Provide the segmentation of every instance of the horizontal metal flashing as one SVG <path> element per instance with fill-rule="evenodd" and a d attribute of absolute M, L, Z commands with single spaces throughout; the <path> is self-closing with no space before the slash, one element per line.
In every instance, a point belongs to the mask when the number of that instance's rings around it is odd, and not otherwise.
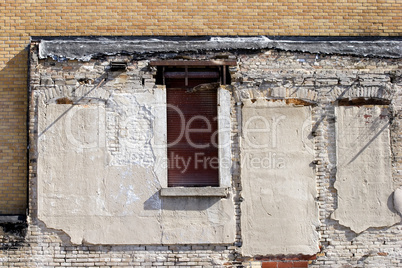
<path fill-rule="evenodd" d="M 216 36 L 212 37 L 99 37 L 85 38 L 81 37 L 73 38 L 44 38 L 36 37 L 31 40 L 39 43 L 39 57 L 43 59 L 51 56 L 54 60 L 73 59 L 87 61 L 96 56 L 108 55 L 127 54 L 137 55 L 151 53 L 170 53 L 212 51 L 239 50 L 278 49 L 288 51 L 327 54 L 334 54 L 377 57 L 398 58 L 402 58 L 402 38 L 339 38 L 329 37 L 331 38 L 281 37 L 282 38 L 264 36 L 236 37 L 219 37 Z"/>

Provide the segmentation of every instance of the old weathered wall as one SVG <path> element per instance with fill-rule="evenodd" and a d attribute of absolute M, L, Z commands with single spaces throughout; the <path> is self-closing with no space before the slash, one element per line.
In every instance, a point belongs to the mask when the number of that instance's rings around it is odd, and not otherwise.
<path fill-rule="evenodd" d="M 0 107 L 1 126 L 0 131 L 0 181 L 4 187 L 0 191 L 0 214 L 25 214 L 27 206 L 26 126 L 27 98 L 27 48 L 31 36 L 149 36 L 163 35 L 172 36 L 228 35 L 317 36 L 398 36 L 401 32 L 401 17 L 402 5 L 400 1 L 391 0 L 377 1 L 349 1 L 335 2 L 331 0 L 319 1 L 302 0 L 294 1 L 155 1 L 98 0 L 94 1 L 78 0 L 61 1 L 39 0 L 13 0 L 0 3 Z"/>
<path fill-rule="evenodd" d="M 345 194 L 337 184 L 337 127 L 336 107 L 355 107 L 365 105 L 388 105 L 390 143 L 374 139 L 384 151 L 391 151 L 391 177 L 386 178 L 390 191 L 401 187 L 401 85 L 400 60 L 375 57 L 328 55 L 264 49 L 245 53 L 241 50 L 223 51 L 179 52 L 139 55 L 94 57 L 87 62 L 45 59 L 37 60 L 37 47 L 34 43 L 32 50 L 31 80 L 32 92 L 30 111 L 30 198 L 31 210 L 27 229 L 15 230 L 4 228 L 1 237 L 4 250 L 0 251 L 1 268 L 22 263 L 29 267 L 82 266 L 86 267 L 107 266 L 174 266 L 233 267 L 242 265 L 248 267 L 355 267 L 398 267 L 402 258 L 400 251 L 402 244 L 400 218 L 394 211 L 392 217 L 397 220 L 379 225 L 374 221 L 367 220 L 368 228 L 357 234 L 345 223 L 334 219 L 334 212 L 341 209 L 353 213 L 338 199 L 338 194 Z M 166 241 L 146 246 L 138 244 L 122 245 L 100 244 L 104 241 L 130 239 L 135 240 L 140 238 L 116 232 L 113 237 L 104 229 L 96 234 L 89 233 L 94 219 L 103 226 L 109 222 L 104 219 L 107 211 L 121 219 L 122 228 L 131 228 L 126 221 L 136 221 L 139 216 L 124 218 L 123 213 L 132 209 L 146 216 L 153 213 L 146 209 L 158 203 L 158 196 L 132 203 L 128 197 L 139 187 L 145 189 L 148 185 L 138 185 L 133 181 L 134 177 L 146 183 L 153 183 L 148 178 L 154 179 L 158 176 L 152 173 L 146 180 L 145 171 L 153 167 L 137 167 L 147 163 L 147 142 L 141 143 L 144 150 L 135 153 L 133 158 L 119 157 L 130 151 L 130 140 L 120 144 L 106 137 L 124 137 L 134 126 L 114 118 L 126 119 L 132 114 L 140 115 L 142 131 L 135 144 L 148 139 L 148 123 L 156 114 L 146 114 L 150 106 L 139 109 L 140 103 L 152 103 L 159 89 L 153 77 L 155 70 L 148 65 L 151 59 L 170 59 L 181 57 L 195 59 L 210 59 L 226 57 L 237 60 L 237 67 L 230 67 L 231 81 L 230 89 L 232 167 L 232 186 L 229 198 L 200 204 L 198 199 L 181 199 L 157 208 L 165 222 L 158 222 L 179 240 L 193 230 L 196 238 L 202 229 L 191 229 L 191 218 L 196 219 L 197 224 L 213 224 L 207 231 L 217 230 L 215 241 L 222 238 L 217 224 L 224 221 L 219 212 L 230 211 L 236 233 L 234 241 L 217 242 L 207 245 L 193 239 L 189 245 L 174 245 Z M 265 173 L 257 169 L 243 170 L 244 150 L 244 115 L 262 105 L 262 116 L 272 119 L 265 112 L 278 106 L 293 119 L 287 128 L 303 132 L 302 119 L 311 113 L 311 131 L 309 135 L 285 133 L 279 137 L 285 142 L 283 147 L 295 166 L 293 172 L 269 171 L 265 174 L 281 176 L 294 183 L 259 179 Z M 312 226 L 304 233 L 283 233 L 281 244 L 283 255 L 275 251 L 272 241 L 278 241 L 276 237 L 268 237 L 274 223 L 266 212 L 288 218 L 298 215 L 294 226 Z M 113 180 L 108 185 L 111 189 L 99 184 L 87 184 L 87 177 L 94 183 L 99 178 L 108 182 L 108 174 L 97 171 L 97 163 L 90 161 L 92 150 L 98 150 L 92 159 L 99 160 L 106 154 L 103 168 L 115 169 L 115 165 L 135 167 L 136 174 L 124 184 L 122 172 L 113 178 L 121 180 L 122 186 Z M 82 158 L 87 154 L 86 163 L 94 168 L 85 174 L 73 171 L 76 181 L 63 187 L 68 181 L 72 169 L 65 162 L 45 166 L 39 150 L 56 150 L 46 156 L 61 159 L 67 157 Z M 129 67 L 123 72 L 107 72 L 110 62 L 118 59 L 126 59 Z M 89 228 L 77 211 L 66 211 L 68 218 L 60 209 L 77 207 L 88 216 Z M 251 235 L 250 223 L 265 231 L 257 241 Z M 371 207 L 366 212 L 367 219 L 385 211 L 382 207 Z M 75 196 L 74 205 L 56 197 L 65 197 L 65 189 Z M 285 207 L 281 199 L 303 208 L 307 211 L 298 211 L 293 207 Z M 101 135 L 99 123 L 105 113 L 105 138 Z M 39 136 L 50 123 L 50 130 L 59 135 L 60 139 L 48 132 Z M 290 141 L 304 154 L 298 156 L 292 154 L 293 146 Z M 277 188 L 277 199 L 270 200 L 272 186 Z M 79 220 L 75 226 L 64 223 L 71 217 Z M 118 107 L 124 104 L 134 109 L 126 113 Z M 58 117 L 70 106 L 75 113 Z M 248 206 L 257 212 L 250 217 L 246 217 Z M 188 220 L 185 226 L 176 225 L 178 219 Z M 73 129 L 64 130 L 66 119 Z M 47 176 L 58 170 L 65 175 Z M 369 194 L 367 204 L 376 201 Z M 76 149 L 76 144 L 85 145 L 81 151 Z M 308 251 L 304 251 L 300 242 L 307 244 Z M 103 199 L 105 206 L 93 205 Z M 99 134 L 87 136 L 83 130 Z M 256 193 L 250 186 L 262 187 Z M 113 199 L 121 191 L 122 199 Z M 126 99 L 128 95 L 135 97 L 136 101 Z M 138 96 L 149 96 L 141 102 Z M 179 228 L 184 229 L 184 235 L 178 233 Z M 48 209 L 55 203 L 57 210 Z M 142 162 L 135 162 L 139 154 Z M 263 200 L 257 200 L 259 196 L 268 197 Z M 291 248 L 297 240 L 298 248 Z M 71 107 L 70 101 L 79 101 Z M 87 115 L 95 120 L 86 121 Z M 135 229 L 124 229 L 137 233 Z"/>

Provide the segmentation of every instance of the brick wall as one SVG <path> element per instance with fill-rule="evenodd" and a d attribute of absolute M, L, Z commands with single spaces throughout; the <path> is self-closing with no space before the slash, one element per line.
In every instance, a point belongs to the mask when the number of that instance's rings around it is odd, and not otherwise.
<path fill-rule="evenodd" d="M 31 225 L 27 231 L 27 237 L 23 243 L 10 245 L 9 249 L 0 251 L 0 268 L 13 267 L 101 267 L 107 268 L 114 267 L 157 267 L 161 268 L 174 267 L 223 267 L 233 256 L 227 246 L 214 245 L 172 246 L 146 246 L 140 245 L 108 246 L 90 245 L 74 246 L 68 243 L 68 238 L 61 232 L 47 232 L 44 225 Z M 7 251 L 7 255 L 2 253 Z"/>
<path fill-rule="evenodd" d="M 233 160 L 240 161 L 239 141 L 242 101 L 259 98 L 268 99 L 295 99 L 314 103 L 313 114 L 315 137 L 316 176 L 320 225 L 319 230 L 321 251 L 315 256 L 260 256 L 246 257 L 241 255 L 242 231 L 240 219 L 241 211 L 239 206 L 242 201 L 242 184 L 239 174 L 239 165 L 235 165 L 233 179 L 236 225 L 237 236 L 234 244 L 210 245 L 157 245 L 153 246 L 133 245 L 122 246 L 72 245 L 67 235 L 60 231 L 49 229 L 36 218 L 35 161 L 31 163 L 31 211 L 26 234 L 7 232 L 5 228 L 0 229 L 1 248 L 0 253 L 0 267 L 20 266 L 27 267 L 167 267 L 259 267 L 376 267 L 400 267 L 402 258 L 400 250 L 402 243 L 400 237 L 402 226 L 398 224 L 389 227 L 371 228 L 359 234 L 331 219 L 331 215 L 337 208 L 337 194 L 334 185 L 336 175 L 335 109 L 337 98 L 375 98 L 380 101 L 391 102 L 392 119 L 391 134 L 393 154 L 393 176 L 395 187 L 402 186 L 401 167 L 401 83 L 400 59 L 367 58 L 354 56 L 324 55 L 273 50 L 264 50 L 251 53 L 233 52 L 230 56 L 238 59 L 238 66 L 231 67 L 232 83 L 231 87 L 232 99 L 232 138 Z M 77 71 L 83 63 L 78 61 L 70 61 L 58 63 L 48 59 L 36 62 L 31 60 L 33 74 L 40 72 L 42 77 L 55 81 L 60 78 L 58 71 L 62 67 L 72 72 Z M 137 60 L 127 60 L 133 65 L 128 68 L 141 68 L 147 75 L 151 71 L 146 64 L 147 60 L 142 59 L 140 67 Z M 98 60 L 93 60 L 84 64 L 91 66 L 113 60 L 113 56 Z M 31 75 L 32 83 L 38 86 L 35 90 L 40 90 L 41 76 Z M 212 53 L 194 55 L 187 53 L 187 57 L 203 59 L 211 57 Z M 31 111 L 31 131 L 35 123 L 35 107 Z M 43 87 L 46 88 L 47 79 L 42 79 Z M 68 79 L 77 79 L 72 73 Z M 35 160 L 34 153 L 30 159 Z M 159 55 L 151 55 L 150 59 Z"/>
<path fill-rule="evenodd" d="M 194 35 L 285 35 L 316 36 L 398 36 L 402 30 L 401 21 L 402 3 L 396 0 L 366 1 L 335 1 L 331 0 L 319 1 L 302 0 L 272 1 L 184 1 L 180 0 L 170 1 L 141 1 L 135 2 L 127 0 L 37 0 L 33 1 L 16 0 L 0 3 L 0 121 L 0 180 L 2 187 L 0 191 L 0 214 L 24 214 L 26 207 L 26 133 L 27 81 L 27 46 L 31 36 L 67 36 L 120 35 L 130 36 L 153 35 L 187 36 Z"/>
<path fill-rule="evenodd" d="M 63 1 L 49 0 L 42 0 L 30 1 L 17 0 L 4 2 L 0 8 L 2 14 L 2 36 L 32 36 L 37 35 L 50 36 L 67 35 L 306 35 L 310 36 L 321 35 L 392 35 L 396 36 L 401 29 L 401 2 L 394 0 L 337 1 L 329 0 L 318 1 L 304 0 L 291 0 L 269 1 L 255 0 L 221 1 L 186 1 L 180 0 L 164 1 L 94 0 L 67 0 Z"/>
<path fill-rule="evenodd" d="M 0 214 L 25 214 L 27 195 L 27 171 L 26 148 L 27 144 L 26 127 L 27 95 L 28 54 L 24 47 L 27 43 L 27 39 L 14 36 L 1 36 L 0 41 L 0 143 Z"/>

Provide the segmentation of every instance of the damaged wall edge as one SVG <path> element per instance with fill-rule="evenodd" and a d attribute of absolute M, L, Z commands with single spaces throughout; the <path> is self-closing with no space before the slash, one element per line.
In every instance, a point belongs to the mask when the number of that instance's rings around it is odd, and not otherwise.
<path fill-rule="evenodd" d="M 0 215 L 0 238 L 1 236 L 0 243 L 0 250 L 16 249 L 23 246 L 25 242 L 25 238 L 27 234 L 28 225 L 27 220 L 25 215 Z"/>
<path fill-rule="evenodd" d="M 212 36 L 210 37 L 100 37 L 87 38 L 79 37 L 51 38 L 33 37 L 31 41 L 40 41 L 39 48 L 39 56 L 41 59 L 49 57 L 59 60 L 66 59 L 88 61 L 92 58 L 102 55 L 131 54 L 142 54 L 162 52 L 177 52 L 217 50 L 227 50 L 246 49 L 250 50 L 265 49 L 278 49 L 288 51 L 296 51 L 312 53 L 379 57 L 392 58 L 402 58 L 402 38 L 355 38 L 351 39 L 347 38 L 333 38 L 285 37 L 279 38 L 264 36 L 240 37 L 222 37 Z"/>

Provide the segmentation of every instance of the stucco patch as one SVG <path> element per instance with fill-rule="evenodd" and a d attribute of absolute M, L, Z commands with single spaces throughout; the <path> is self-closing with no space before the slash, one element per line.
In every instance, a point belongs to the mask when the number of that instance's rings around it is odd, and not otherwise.
<path fill-rule="evenodd" d="M 295 107 L 268 102 L 264 100 L 258 100 L 254 104 L 250 102 L 246 103 L 243 108 L 241 163 L 241 174 L 243 182 L 242 222 L 243 248 L 243 255 L 300 254 L 314 254 L 318 252 L 318 234 L 315 229 L 318 224 L 318 209 L 315 200 L 317 196 L 313 169 L 311 165 L 313 160 L 311 134 L 311 107 Z"/>
<path fill-rule="evenodd" d="M 392 201 L 393 186 L 390 145 L 389 120 L 389 114 L 387 106 L 343 106 L 337 107 L 337 174 L 335 186 L 338 192 L 338 207 L 332 217 L 344 225 L 359 233 L 370 227 L 390 226 L 398 222 L 399 218 L 393 210 Z"/>

